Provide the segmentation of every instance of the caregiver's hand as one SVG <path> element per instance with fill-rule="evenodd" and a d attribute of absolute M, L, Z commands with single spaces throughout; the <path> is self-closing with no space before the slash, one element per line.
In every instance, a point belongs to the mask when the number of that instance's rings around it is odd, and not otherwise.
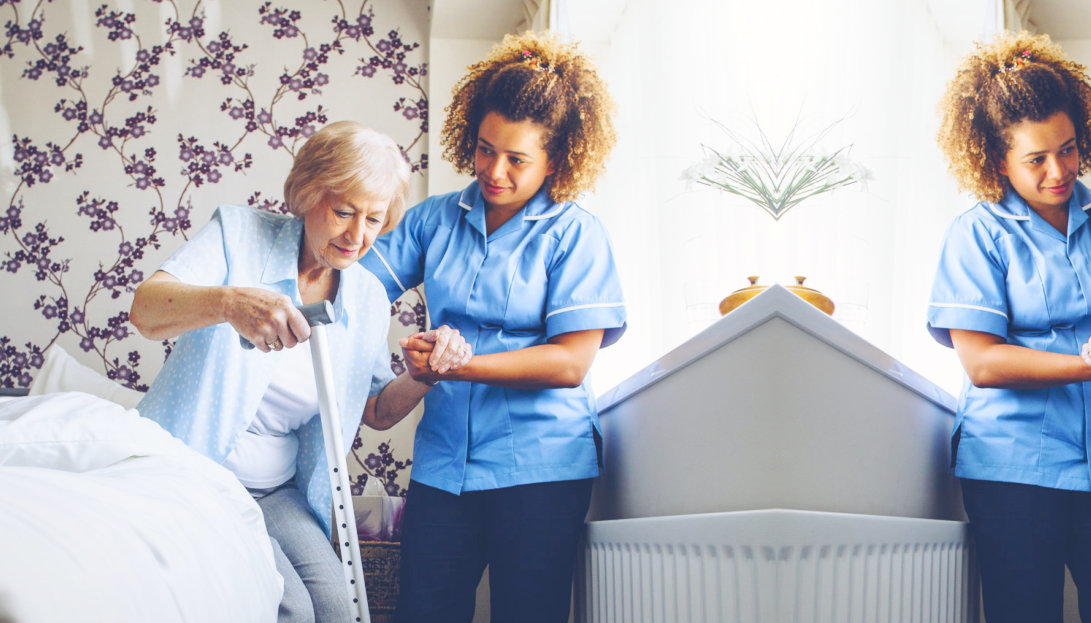
<path fill-rule="evenodd" d="M 1085 363 L 1091 366 L 1091 338 L 1089 341 L 1082 346 L 1080 353 L 1081 357 Z"/>
<path fill-rule="evenodd" d="M 225 318 L 237 332 L 264 352 L 286 348 L 291 348 L 310 338 L 310 327 L 305 318 L 288 296 L 258 288 L 233 287 L 225 289 L 223 304 Z"/>

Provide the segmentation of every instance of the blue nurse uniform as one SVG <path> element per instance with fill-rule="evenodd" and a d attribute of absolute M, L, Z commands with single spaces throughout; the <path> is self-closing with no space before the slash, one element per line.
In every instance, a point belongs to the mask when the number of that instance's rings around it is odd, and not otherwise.
<path fill-rule="evenodd" d="M 951 347 L 949 329 L 973 330 L 1001 336 L 1007 343 L 1036 350 L 1077 355 L 1091 332 L 1091 229 L 1085 209 L 1091 208 L 1091 192 L 1078 182 L 1069 203 L 1068 235 L 1062 234 L 1030 208 L 1018 194 L 1011 192 L 999 203 L 980 203 L 957 218 L 948 231 L 929 304 L 928 327 L 936 341 Z M 1086 450 L 1091 397 L 1091 383 L 1075 383 L 1039 389 L 977 388 L 966 379 L 958 404 L 956 430 L 959 436 L 954 474 L 964 478 L 1012 482 L 1079 491 L 1091 490 Z"/>
<path fill-rule="evenodd" d="M 599 473 L 598 424 L 595 397 L 587 381 L 575 388 L 515 389 L 470 382 L 441 382 L 425 396 L 425 411 L 416 432 L 412 477 L 404 519 L 398 621 L 450 621 L 472 619 L 476 586 L 486 564 L 490 567 L 492 620 L 555 621 L 567 618 L 576 548 L 590 500 L 591 479 Z M 409 211 L 397 229 L 379 238 L 362 263 L 380 278 L 392 300 L 423 282 L 432 327 L 446 324 L 458 329 L 477 354 L 502 353 L 544 344 L 555 335 L 578 331 L 603 329 L 603 347 L 615 342 L 626 328 L 625 311 L 611 248 L 601 222 L 574 203 L 553 203 L 544 187 L 517 213 L 492 233 L 487 232 L 483 197 L 476 181 L 462 191 L 431 198 Z"/>
<path fill-rule="evenodd" d="M 958 404 L 953 439 L 955 474 L 962 479 L 963 500 L 977 548 L 988 620 L 999 622 L 1062 619 L 1065 565 L 1080 587 L 1091 574 L 1091 491 L 1087 454 L 1091 383 L 1070 383 L 1031 389 L 975 387 L 966 377 Z M 1077 181 L 1068 208 L 1068 230 L 1063 234 L 1042 218 L 1013 190 L 999 203 L 980 203 L 957 218 L 948 232 L 934 284 L 928 315 L 928 328 L 937 341 L 951 347 L 950 329 L 971 330 L 999 336 L 1009 344 L 1047 352 L 1076 355 L 1091 333 L 1091 229 L 1086 212 L 1091 206 L 1091 192 Z M 1080 599 L 1082 620 L 1091 621 L 1090 599 Z"/>
<path fill-rule="evenodd" d="M 556 334 L 604 328 L 603 347 L 615 342 L 625 330 L 626 318 L 620 285 L 606 232 L 597 218 L 573 203 L 553 203 L 544 187 L 516 215 L 486 237 L 485 202 L 476 181 L 462 191 L 433 197 L 408 211 L 398 228 L 379 238 L 360 262 L 377 275 L 392 299 L 423 282 L 432 327 L 446 324 L 458 329 L 477 354 L 505 352 L 543 344 Z M 522 484 L 590 478 L 598 475 L 596 399 L 587 381 L 575 388 L 522 390 L 475 383 L 441 382 L 426 396 L 424 414 L 416 432 L 412 480 L 452 493 L 509 487 Z"/>

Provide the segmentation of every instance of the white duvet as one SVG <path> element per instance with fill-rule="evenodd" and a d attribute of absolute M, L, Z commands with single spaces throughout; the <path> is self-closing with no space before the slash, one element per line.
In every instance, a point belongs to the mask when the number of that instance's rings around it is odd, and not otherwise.
<path fill-rule="evenodd" d="M 190 449 L 153 422 L 116 404 L 84 393 L 72 392 L 22 398 L 0 404 L 0 623 L 100 622 L 275 622 L 282 589 L 259 507 L 228 471 Z"/>

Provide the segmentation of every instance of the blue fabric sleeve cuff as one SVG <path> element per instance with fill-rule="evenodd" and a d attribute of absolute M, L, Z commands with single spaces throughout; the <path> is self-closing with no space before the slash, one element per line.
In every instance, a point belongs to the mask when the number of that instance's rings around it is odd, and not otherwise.
<path fill-rule="evenodd" d="M 1008 322 L 1006 316 L 998 312 L 966 307 L 950 307 L 931 305 L 929 309 L 928 326 L 929 332 L 936 341 L 948 347 L 953 347 L 948 329 L 957 329 L 977 331 L 994 334 L 1007 340 L 1008 334 Z"/>
<path fill-rule="evenodd" d="M 369 390 L 369 397 L 376 397 L 396 376 L 390 366 L 391 360 L 390 351 L 386 348 L 380 348 L 375 357 L 372 367 L 372 378 Z"/>
<path fill-rule="evenodd" d="M 547 339 L 560 334 L 577 331 L 597 329 L 605 329 L 601 347 L 609 346 L 618 340 L 627 328 L 624 304 L 605 304 L 601 306 L 579 307 L 564 309 L 558 311 L 547 317 L 546 324 Z"/>

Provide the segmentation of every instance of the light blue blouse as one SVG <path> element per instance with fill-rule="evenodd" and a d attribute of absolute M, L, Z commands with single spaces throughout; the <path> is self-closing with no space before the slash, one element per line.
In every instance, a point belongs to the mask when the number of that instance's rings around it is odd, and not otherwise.
<path fill-rule="evenodd" d="M 626 315 L 612 251 L 602 224 L 592 215 L 573 203 L 553 203 L 544 188 L 508 221 L 486 238 L 485 205 L 476 180 L 463 191 L 429 198 L 409 211 L 398 228 L 380 238 L 361 263 L 382 279 L 391 300 L 423 282 L 432 327 L 447 324 L 458 329 L 477 354 L 505 352 L 543 344 L 554 335 L 581 330 L 604 329 L 603 347 L 615 342 L 626 329 Z M 587 382 L 578 387 L 540 390 L 510 389 L 476 383 L 441 382 L 425 397 L 425 411 L 415 435 L 412 480 L 451 492 L 493 489 L 531 483 L 588 478 L 598 475 L 596 398 Z"/>
<path fill-rule="evenodd" d="M 241 348 L 238 333 L 226 322 L 182 334 L 137 410 L 156 422 L 191 447 L 219 463 L 230 453 L 238 436 L 249 426 L 282 352 L 265 353 Z M 297 260 L 303 232 L 302 220 L 283 215 L 275 215 L 245 207 L 223 206 L 214 213 L 210 222 L 159 268 L 188 284 L 207 286 L 228 285 L 262 288 L 287 295 L 298 305 L 302 303 L 299 293 Z M 356 264 L 342 271 L 334 308 L 336 321 L 326 327 L 345 448 L 350 448 L 356 434 L 367 398 L 380 392 L 393 377 L 387 340 L 390 312 L 385 292 L 374 276 Z M 296 431 L 299 445 L 295 483 L 306 495 L 312 509 L 329 534 L 332 496 L 319 417 L 314 417 Z"/>
<path fill-rule="evenodd" d="M 1078 182 L 1069 204 L 1068 234 L 1063 235 L 1033 211 L 1018 194 L 1010 191 L 1000 203 L 980 203 L 957 218 L 948 231 L 934 283 L 928 314 L 928 327 L 935 340 L 951 347 L 949 329 L 966 329 L 996 334 L 1011 344 L 1044 351 L 1077 355 L 1091 334 L 1091 231 L 1085 211 L 1091 207 L 1091 192 Z M 966 377 L 958 404 L 955 432 L 958 438 L 955 474 L 960 477 L 1028 484 L 1060 489 L 1088 491 L 1091 485 L 1087 455 L 1091 383 L 1076 383 L 1040 389 L 991 389 L 974 387 Z"/>

